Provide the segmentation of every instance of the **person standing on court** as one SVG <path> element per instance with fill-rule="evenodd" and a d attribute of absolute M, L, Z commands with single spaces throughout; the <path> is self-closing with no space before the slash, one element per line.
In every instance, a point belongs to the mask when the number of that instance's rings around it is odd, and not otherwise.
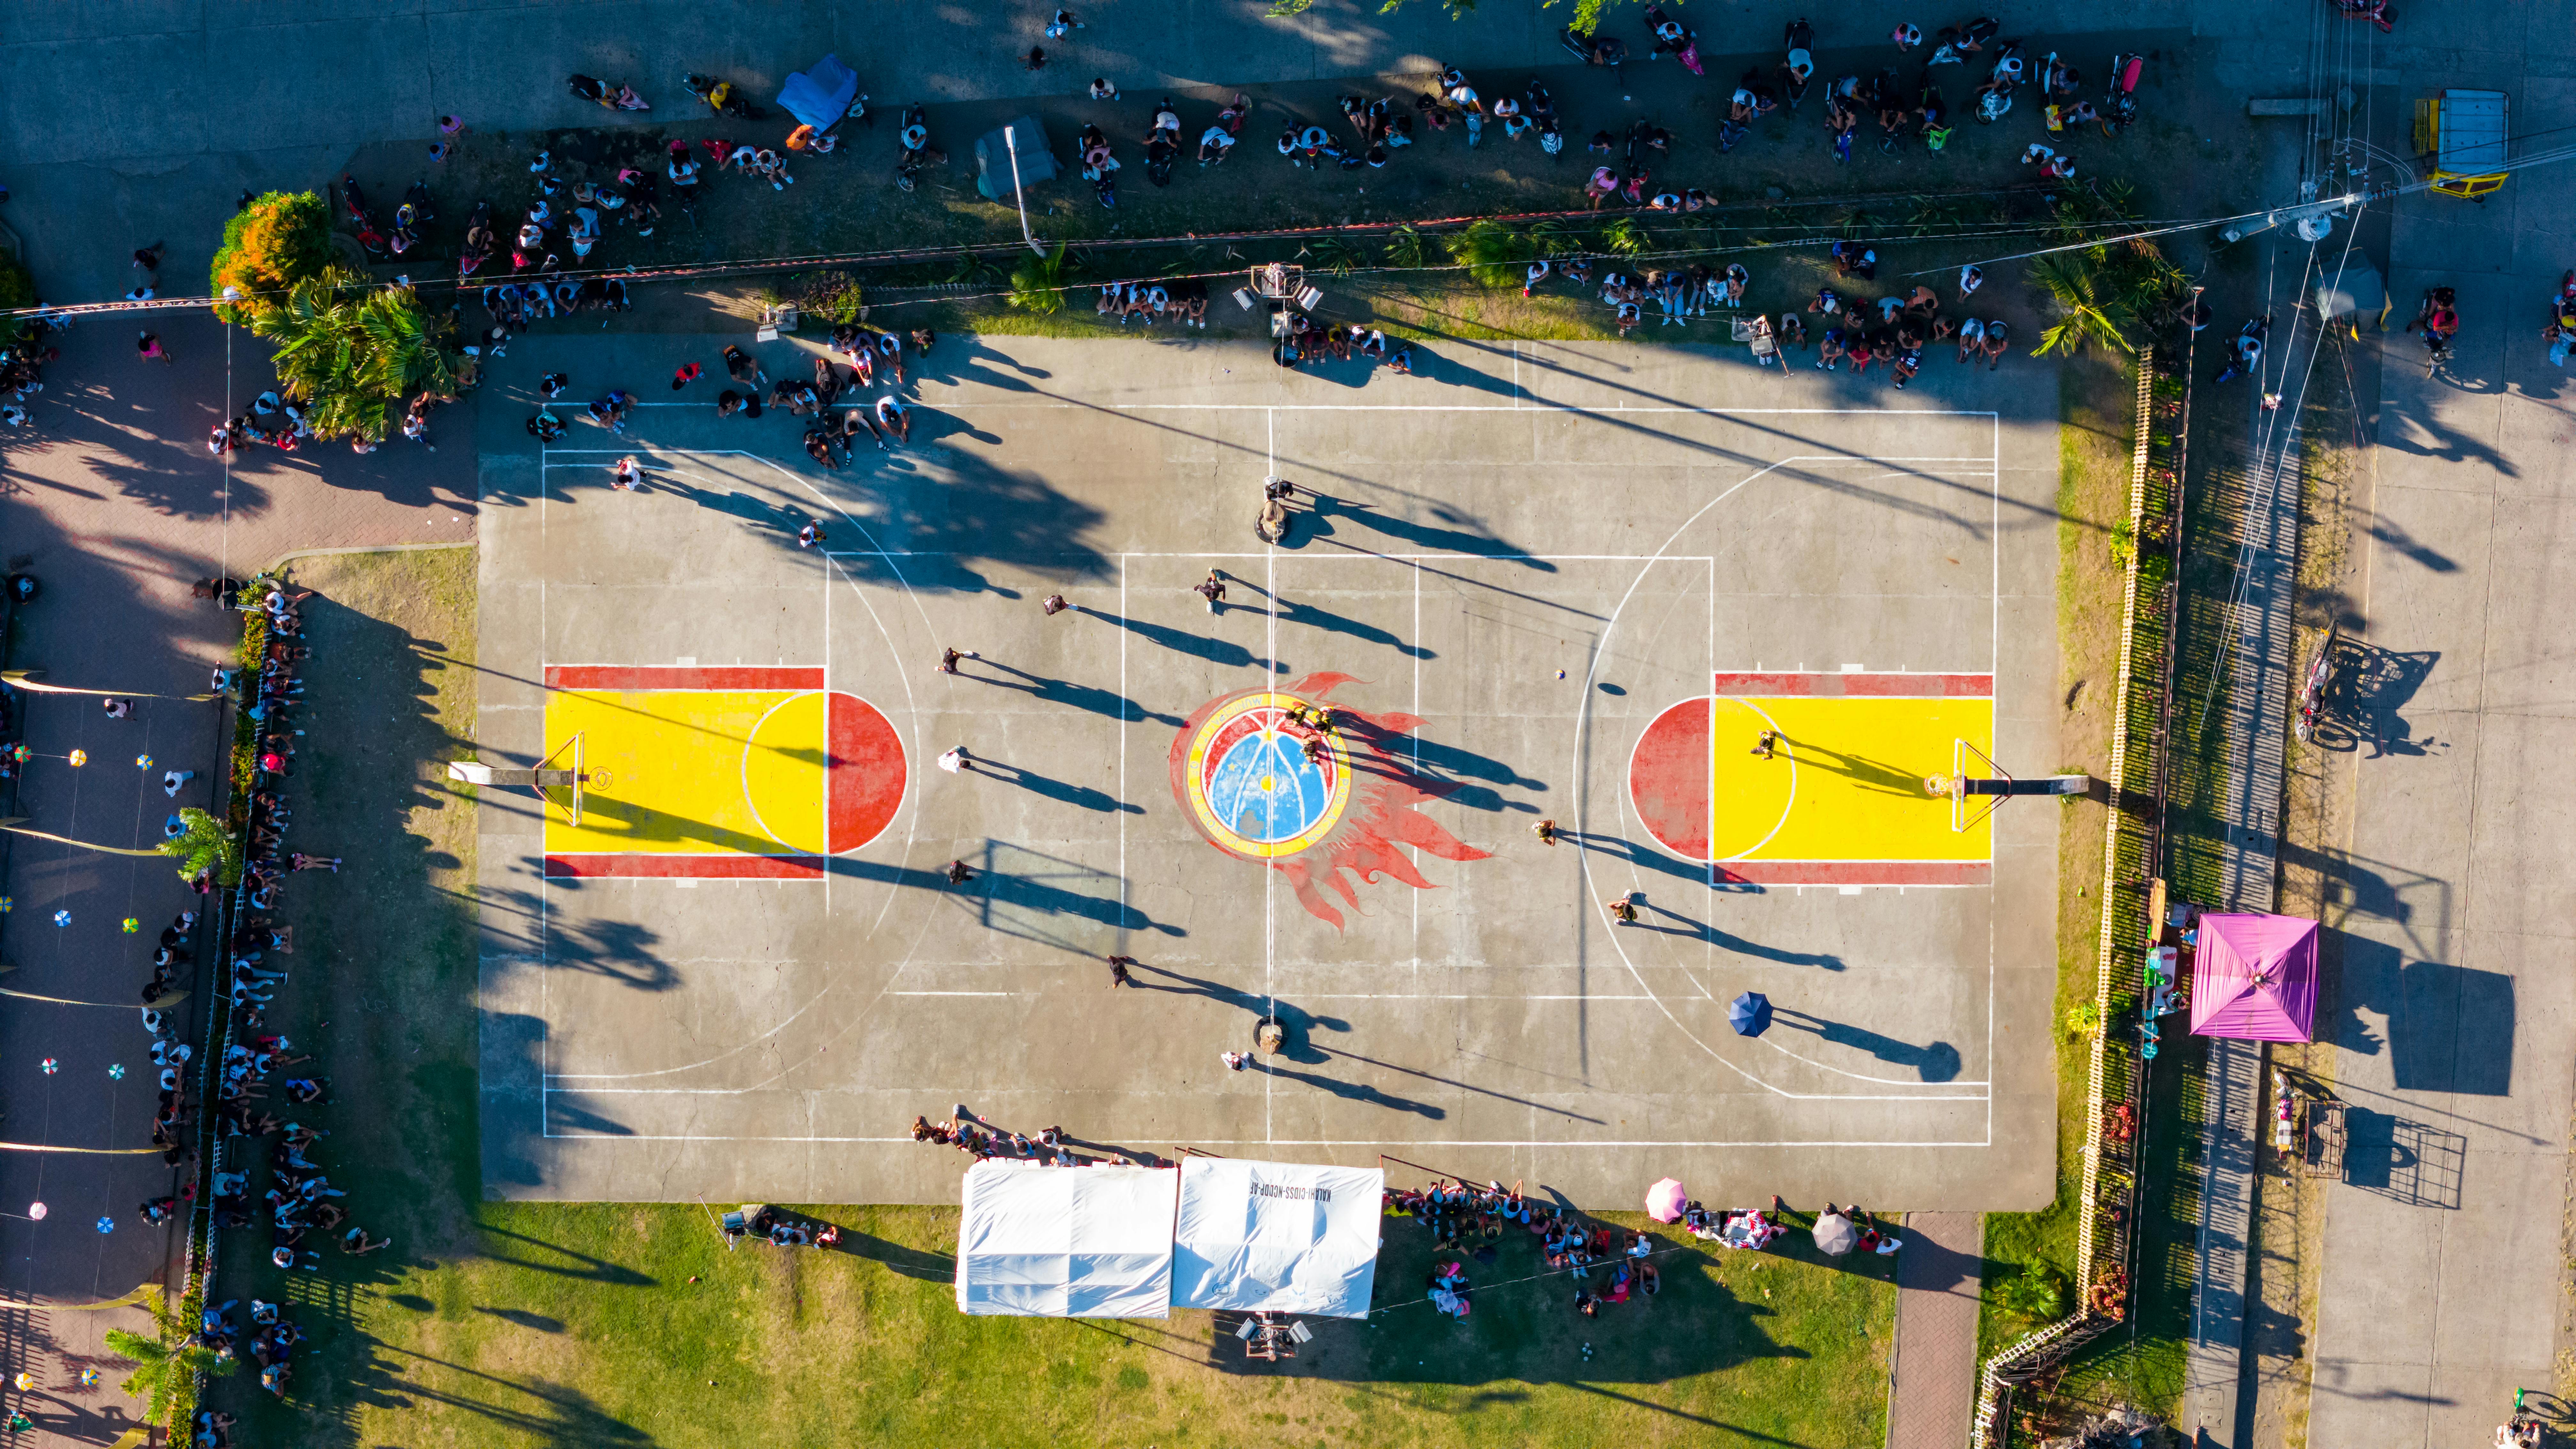
<path fill-rule="evenodd" d="M 1208 612 L 1212 615 L 1221 614 L 1221 607 L 1226 596 L 1226 588 L 1218 570 L 1211 569 L 1204 581 L 1192 589 L 1206 600 Z"/>
<path fill-rule="evenodd" d="M 1112 955 L 1106 959 L 1111 975 L 1111 984 L 1113 989 L 1121 987 L 1133 987 L 1133 983 L 1130 968 L 1137 963 L 1134 958 L 1122 955 Z"/>

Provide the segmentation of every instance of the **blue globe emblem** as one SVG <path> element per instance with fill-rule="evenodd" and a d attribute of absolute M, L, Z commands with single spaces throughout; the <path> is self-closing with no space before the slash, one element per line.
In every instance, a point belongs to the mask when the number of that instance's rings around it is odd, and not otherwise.
<path fill-rule="evenodd" d="M 1300 836 L 1322 821 L 1333 802 L 1335 781 L 1327 760 L 1322 765 L 1305 757 L 1302 740 L 1272 728 L 1242 735 L 1210 767 L 1206 779 L 1211 812 L 1245 839 L 1271 845 Z"/>

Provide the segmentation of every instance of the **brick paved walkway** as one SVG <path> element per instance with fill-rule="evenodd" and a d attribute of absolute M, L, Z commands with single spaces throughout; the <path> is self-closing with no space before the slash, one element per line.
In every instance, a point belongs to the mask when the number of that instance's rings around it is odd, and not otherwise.
<path fill-rule="evenodd" d="M 1888 1449 L 1959 1449 L 1966 1441 L 1975 1407 L 1982 1216 L 1968 1213 L 1915 1213 L 1907 1217 L 1899 1263 L 1897 1328 L 1888 1420 Z"/>

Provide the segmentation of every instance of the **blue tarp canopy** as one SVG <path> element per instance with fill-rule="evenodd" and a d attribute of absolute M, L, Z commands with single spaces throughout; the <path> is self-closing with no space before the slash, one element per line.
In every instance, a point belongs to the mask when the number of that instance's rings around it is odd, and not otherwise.
<path fill-rule="evenodd" d="M 817 131 L 828 130 L 843 118 L 857 93 L 858 79 L 855 73 L 829 53 L 807 71 L 789 74 L 777 103 L 803 123 L 815 127 Z"/>

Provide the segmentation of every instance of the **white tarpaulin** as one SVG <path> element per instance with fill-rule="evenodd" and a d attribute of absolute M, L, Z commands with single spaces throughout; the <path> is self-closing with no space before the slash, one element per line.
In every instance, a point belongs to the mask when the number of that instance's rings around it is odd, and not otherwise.
<path fill-rule="evenodd" d="M 959 1310 L 969 1314 L 1063 1317 L 1168 1317 L 1171 1298 L 1172 1228 L 1179 1174 L 1170 1169 L 1048 1167 L 1033 1163 L 986 1160 L 975 1163 L 965 1174 L 956 1285 Z"/>
<path fill-rule="evenodd" d="M 1281 1312 L 1359 1318 L 1368 1312 L 1380 1235 L 1384 1172 L 1380 1170 L 1191 1157 L 1180 1168 L 1180 1208 L 1173 1250 L 1173 1303 L 1179 1307 Z"/>

